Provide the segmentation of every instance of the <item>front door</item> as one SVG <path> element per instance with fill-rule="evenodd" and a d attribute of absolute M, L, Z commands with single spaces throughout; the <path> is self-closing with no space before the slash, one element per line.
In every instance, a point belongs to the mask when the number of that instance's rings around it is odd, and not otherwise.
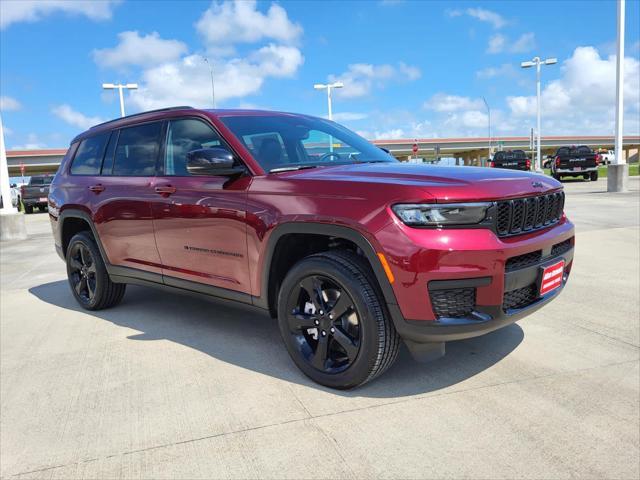
<path fill-rule="evenodd" d="M 163 267 L 164 282 L 170 285 L 203 290 L 187 281 L 244 293 L 251 293 L 247 255 L 246 220 L 247 189 L 250 183 L 250 177 L 231 179 L 221 176 L 190 176 L 186 167 L 186 154 L 192 150 L 224 145 L 222 138 L 209 124 L 202 120 L 193 118 L 168 120 L 163 158 L 163 171 L 157 178 L 155 184 L 156 197 L 153 203 L 153 208 L 156 242 Z"/>

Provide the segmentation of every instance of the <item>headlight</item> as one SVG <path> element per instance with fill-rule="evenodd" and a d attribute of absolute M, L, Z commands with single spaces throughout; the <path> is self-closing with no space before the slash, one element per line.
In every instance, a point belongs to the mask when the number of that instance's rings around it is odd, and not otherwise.
<path fill-rule="evenodd" d="M 481 223 L 485 218 L 487 210 L 491 205 L 491 203 L 461 203 L 459 204 L 398 204 L 393 206 L 392 210 L 406 225 L 413 226 L 465 225 Z"/>

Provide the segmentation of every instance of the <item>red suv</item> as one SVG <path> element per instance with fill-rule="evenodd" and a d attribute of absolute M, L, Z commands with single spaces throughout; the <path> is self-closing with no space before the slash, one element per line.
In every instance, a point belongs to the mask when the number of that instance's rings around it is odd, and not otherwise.
<path fill-rule="evenodd" d="M 94 311 L 119 304 L 128 284 L 146 285 L 224 298 L 260 307 L 276 317 L 287 350 L 298 367 L 316 382 L 335 388 L 351 388 L 373 379 L 394 363 L 401 337 L 417 359 L 434 359 L 444 354 L 444 342 L 478 336 L 514 322 L 556 297 L 566 282 L 573 263 L 574 227 L 563 213 L 564 195 L 561 184 L 549 177 L 510 170 L 404 164 L 352 132 L 331 121 L 299 114 L 234 110 L 202 110 L 178 107 L 129 116 L 95 126 L 74 139 L 52 184 L 49 197 L 49 209 L 57 251 L 66 262 L 71 291 L 82 307 Z"/>

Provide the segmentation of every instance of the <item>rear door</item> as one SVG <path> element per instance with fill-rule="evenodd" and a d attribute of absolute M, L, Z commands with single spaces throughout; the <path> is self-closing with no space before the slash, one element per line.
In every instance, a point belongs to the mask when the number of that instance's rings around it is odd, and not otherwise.
<path fill-rule="evenodd" d="M 192 282 L 237 292 L 250 293 L 246 230 L 247 214 L 246 210 L 247 192 L 251 177 L 232 179 L 225 176 L 191 176 L 186 167 L 187 152 L 198 149 L 223 146 L 228 148 L 224 141 L 208 122 L 198 118 L 178 118 L 167 121 L 160 175 L 157 179 L 153 203 L 156 242 L 163 266 L 164 282 L 169 285 L 200 290 L 224 296 L 224 292 L 218 290 L 214 292 L 185 282 Z"/>
<path fill-rule="evenodd" d="M 151 122 L 120 129 L 112 133 L 105 155 L 100 177 L 91 186 L 96 204 L 94 221 L 109 260 L 113 265 L 138 269 L 158 274 L 162 273 L 160 257 L 156 246 L 153 225 L 152 202 L 156 197 L 153 187 L 160 150 L 163 122 Z"/>

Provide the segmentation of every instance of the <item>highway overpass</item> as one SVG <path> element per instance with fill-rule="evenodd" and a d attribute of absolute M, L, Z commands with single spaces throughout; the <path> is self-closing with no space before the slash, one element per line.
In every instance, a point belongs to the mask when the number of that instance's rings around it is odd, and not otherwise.
<path fill-rule="evenodd" d="M 374 140 L 373 143 L 388 150 L 397 158 L 404 160 L 413 155 L 412 149 L 415 142 L 418 146 L 417 157 L 432 159 L 439 156 L 459 159 L 461 164 L 470 165 L 480 165 L 482 160 L 487 158 L 489 142 L 489 138 L 433 138 L 429 139 L 408 139 Z M 67 149 L 41 149 L 37 150 L 7 150 L 7 157 L 10 176 L 20 176 L 21 164 L 24 168 L 25 176 L 41 173 L 51 173 L 56 171 Z M 588 145 L 593 148 L 613 149 L 614 136 L 548 136 L 542 138 L 542 149 L 544 154 L 549 154 L 555 151 L 559 146 L 574 145 Z M 530 137 L 499 137 L 490 139 L 493 151 L 500 149 L 518 149 L 529 150 Z M 623 141 L 626 158 L 631 161 L 638 161 L 638 149 L 640 145 L 640 136 L 625 136 Z"/>

